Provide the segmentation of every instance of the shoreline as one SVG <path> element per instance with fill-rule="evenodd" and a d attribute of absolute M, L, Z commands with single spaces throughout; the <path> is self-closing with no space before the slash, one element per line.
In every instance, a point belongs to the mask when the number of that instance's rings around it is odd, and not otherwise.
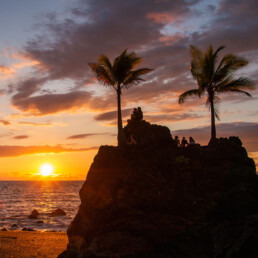
<path fill-rule="evenodd" d="M 47 258 L 56 257 L 66 249 L 68 242 L 68 238 L 66 232 L 56 232 L 34 231 L 10 230 L 6 231 L 0 231 L 0 257 L 22 257 L 20 258 L 27 257 L 43 257 Z"/>
<path fill-rule="evenodd" d="M 0 229 L 0 237 L 2 233 L 17 233 L 21 232 L 22 233 L 27 233 L 25 232 L 30 233 L 56 233 L 65 234 L 67 233 L 65 229 L 65 231 L 61 231 L 48 229 L 44 229 L 40 230 L 36 229 L 29 230 L 15 229 L 8 229 L 6 230 Z"/>

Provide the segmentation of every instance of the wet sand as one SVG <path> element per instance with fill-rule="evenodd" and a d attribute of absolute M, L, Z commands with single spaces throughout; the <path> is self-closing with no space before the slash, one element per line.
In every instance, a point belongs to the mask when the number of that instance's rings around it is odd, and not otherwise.
<path fill-rule="evenodd" d="M 46 258 L 51 257 L 56 257 L 65 250 L 68 242 L 67 234 L 64 232 L 43 232 L 35 231 L 37 232 L 9 231 L 5 231 L 7 232 L 0 231 L 0 257 L 2 258 L 17 257 L 21 258 L 26 257 L 42 257 Z"/>

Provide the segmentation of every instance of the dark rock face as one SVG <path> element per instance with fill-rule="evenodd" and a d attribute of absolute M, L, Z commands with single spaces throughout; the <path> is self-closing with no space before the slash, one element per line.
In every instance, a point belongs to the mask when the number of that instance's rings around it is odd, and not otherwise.
<path fill-rule="evenodd" d="M 66 212 L 62 209 L 57 209 L 50 214 L 51 217 L 60 216 L 66 216 Z"/>
<path fill-rule="evenodd" d="M 156 145 L 134 145 L 121 148 L 108 146 L 101 146 L 88 173 L 87 178 L 80 191 L 81 204 L 77 214 L 67 231 L 69 242 L 67 250 L 59 257 L 172 257 L 185 258 L 230 257 L 234 258 L 247 257 L 256 257 L 258 250 L 258 184 L 255 165 L 252 159 L 248 158 L 246 151 L 237 137 L 231 137 L 227 139 L 221 139 L 218 144 L 203 147 L 194 145 L 184 148 L 176 148 L 172 142 L 165 144 L 158 140 Z M 141 121 L 138 129 L 134 131 L 135 135 L 141 131 L 141 126 L 150 126 Z M 130 131 L 129 123 L 126 130 Z"/>
<path fill-rule="evenodd" d="M 132 116 L 131 114 L 131 119 L 127 120 L 128 124 L 123 129 L 128 142 L 130 142 L 132 135 L 135 139 L 137 145 L 140 146 L 153 146 L 151 147 L 158 146 L 171 144 L 174 142 L 170 133 L 170 131 L 167 127 L 150 123 L 143 120 L 143 115 L 140 108 L 136 109 L 134 109 Z"/>
<path fill-rule="evenodd" d="M 38 219 L 39 213 L 35 208 L 28 217 L 30 219 Z"/>

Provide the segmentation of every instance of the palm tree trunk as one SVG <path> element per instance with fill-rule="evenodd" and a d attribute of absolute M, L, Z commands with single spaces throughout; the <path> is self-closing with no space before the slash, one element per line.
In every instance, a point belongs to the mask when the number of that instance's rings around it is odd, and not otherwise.
<path fill-rule="evenodd" d="M 216 138 L 216 133 L 215 120 L 215 116 L 214 101 L 214 94 L 212 94 L 214 93 L 210 94 L 209 98 L 210 98 L 211 114 L 211 142 L 214 142 Z"/>
<path fill-rule="evenodd" d="M 118 142 L 118 146 L 119 146 L 123 145 L 125 141 L 124 140 L 123 130 L 122 123 L 121 105 L 121 89 L 120 85 L 118 85 L 117 94 L 117 102 L 118 118 L 117 122 L 118 126 L 118 138 L 117 136 Z"/>

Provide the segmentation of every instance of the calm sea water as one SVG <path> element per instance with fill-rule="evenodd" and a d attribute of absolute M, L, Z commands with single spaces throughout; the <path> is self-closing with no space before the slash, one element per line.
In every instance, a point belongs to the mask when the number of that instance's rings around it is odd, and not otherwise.
<path fill-rule="evenodd" d="M 48 231 L 65 231 L 77 212 L 80 204 L 79 191 L 84 181 L 0 181 L 0 229 L 5 228 L 9 230 L 13 224 L 17 224 L 21 228 L 28 227 L 37 230 Z M 67 214 L 66 216 L 54 217 L 50 217 L 48 214 L 59 208 L 63 209 Z M 39 219 L 27 219 L 33 209 L 37 209 L 40 214 Z M 37 224 L 38 220 L 43 220 L 44 224 Z"/>

